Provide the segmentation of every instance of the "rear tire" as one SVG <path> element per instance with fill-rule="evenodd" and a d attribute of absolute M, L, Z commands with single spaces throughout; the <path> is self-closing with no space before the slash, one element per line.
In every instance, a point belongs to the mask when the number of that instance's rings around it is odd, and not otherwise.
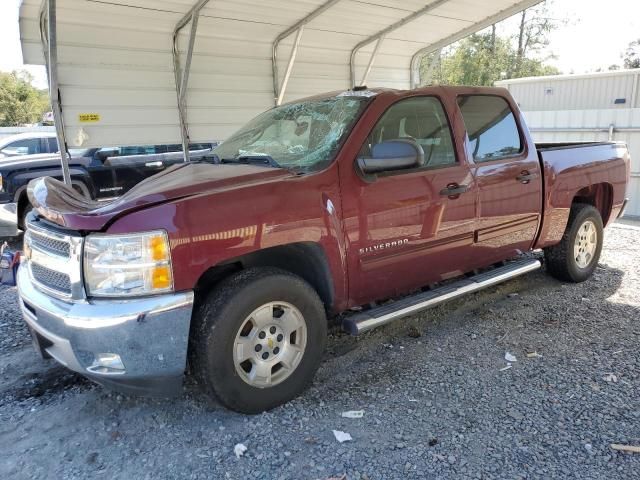
<path fill-rule="evenodd" d="M 243 413 L 255 414 L 279 406 L 299 395 L 312 380 L 321 362 L 327 338 L 327 323 L 324 305 L 313 288 L 296 275 L 274 268 L 252 268 L 234 274 L 215 289 L 197 309 L 191 333 L 190 356 L 194 374 L 205 390 L 228 408 Z"/>
<path fill-rule="evenodd" d="M 586 204 L 573 204 L 566 229 L 560 243 L 544 249 L 547 271 L 554 277 L 564 281 L 580 283 L 591 277 L 598 263 L 603 245 L 603 223 L 599 211 L 593 206 Z"/>

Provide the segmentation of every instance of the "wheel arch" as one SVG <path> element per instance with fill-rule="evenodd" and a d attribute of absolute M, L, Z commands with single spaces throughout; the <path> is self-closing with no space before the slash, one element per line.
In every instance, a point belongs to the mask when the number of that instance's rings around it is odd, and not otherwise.
<path fill-rule="evenodd" d="M 269 267 L 278 268 L 296 275 L 308 282 L 316 291 L 324 304 L 327 312 L 333 312 L 335 301 L 335 289 L 327 257 L 322 246 L 314 242 L 298 242 L 263 249 L 225 261 L 209 268 L 201 275 L 196 284 L 196 302 L 213 289 L 221 282 L 229 276 L 241 270 L 249 268 Z"/>
<path fill-rule="evenodd" d="M 613 206 L 613 186 L 605 182 L 590 185 L 577 191 L 572 200 L 572 205 L 579 203 L 591 205 L 599 211 L 604 225 L 608 224 Z"/>

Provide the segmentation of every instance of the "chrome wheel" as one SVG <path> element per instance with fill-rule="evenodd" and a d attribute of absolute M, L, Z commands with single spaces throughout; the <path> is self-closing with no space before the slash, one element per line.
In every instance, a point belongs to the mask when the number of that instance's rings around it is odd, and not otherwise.
<path fill-rule="evenodd" d="M 233 351 L 235 369 L 239 376 L 249 385 L 260 388 L 270 387 L 279 384 L 291 375 L 301 362 L 305 350 L 307 339 L 307 328 L 303 315 L 295 306 L 285 302 L 270 302 L 256 309 L 245 319 L 236 336 Z"/>
<path fill-rule="evenodd" d="M 596 227 L 593 221 L 587 219 L 579 228 L 577 231 L 574 243 L 574 258 L 578 267 L 584 269 L 588 267 L 593 260 L 597 250 L 598 242 L 598 235 Z"/>

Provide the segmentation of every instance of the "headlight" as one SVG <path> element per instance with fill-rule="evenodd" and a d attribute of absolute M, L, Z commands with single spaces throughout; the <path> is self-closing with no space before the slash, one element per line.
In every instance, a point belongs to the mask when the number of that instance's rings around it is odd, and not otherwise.
<path fill-rule="evenodd" d="M 86 238 L 84 250 L 84 274 L 86 290 L 89 296 L 120 296 L 147 295 L 173 291 L 173 279 L 168 237 L 165 231 L 154 231 L 152 232 L 128 235 L 90 235 Z"/>

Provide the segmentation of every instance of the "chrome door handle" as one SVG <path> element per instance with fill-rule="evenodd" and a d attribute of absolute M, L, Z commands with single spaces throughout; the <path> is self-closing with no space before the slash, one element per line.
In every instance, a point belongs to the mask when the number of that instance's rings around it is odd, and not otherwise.
<path fill-rule="evenodd" d="M 441 196 L 453 197 L 457 197 L 462 194 L 468 191 L 468 185 L 460 185 L 453 183 L 455 184 L 450 184 L 445 188 L 440 191 Z"/>
<path fill-rule="evenodd" d="M 145 167 L 161 167 L 163 166 L 163 162 L 159 161 L 155 161 L 153 162 L 149 162 L 145 163 Z"/>
<path fill-rule="evenodd" d="M 534 172 L 533 174 L 528 172 L 529 171 L 522 171 L 521 174 L 516 177 L 516 180 L 524 184 L 528 184 L 533 179 L 537 178 L 537 176 Z"/>

